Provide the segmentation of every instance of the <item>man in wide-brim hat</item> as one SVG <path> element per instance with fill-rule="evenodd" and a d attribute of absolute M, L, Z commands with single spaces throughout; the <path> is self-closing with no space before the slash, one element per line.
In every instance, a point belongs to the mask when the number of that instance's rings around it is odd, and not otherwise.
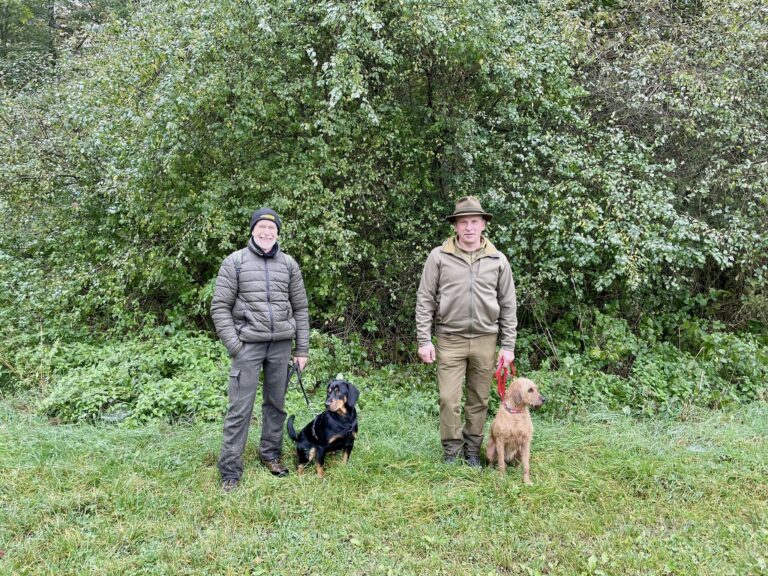
<path fill-rule="evenodd" d="M 430 252 L 425 264 L 417 294 L 416 319 L 419 358 L 426 363 L 438 362 L 437 373 L 440 402 L 440 432 L 444 460 L 450 464 L 460 456 L 471 466 L 480 467 L 480 453 L 493 373 L 497 365 L 509 366 L 514 358 L 517 322 L 515 286 L 508 260 L 482 233 L 493 216 L 484 211 L 479 200 L 471 195 L 457 200 L 453 213 L 445 218 L 453 224 L 455 234 Z M 462 425 L 461 403 L 464 384 L 466 383 L 466 400 Z M 435 325 L 436 347 L 432 341 L 432 325 Z M 497 342 L 501 345 L 497 354 Z"/>

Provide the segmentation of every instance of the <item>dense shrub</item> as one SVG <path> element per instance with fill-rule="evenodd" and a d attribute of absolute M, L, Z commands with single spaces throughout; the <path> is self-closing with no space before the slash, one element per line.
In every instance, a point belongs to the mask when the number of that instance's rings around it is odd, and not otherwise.
<path fill-rule="evenodd" d="M 46 377 L 51 389 L 39 406 L 42 412 L 58 422 L 124 421 L 134 423 L 154 419 L 173 421 L 189 419 L 216 420 L 221 418 L 226 407 L 226 377 L 230 364 L 224 347 L 203 333 L 151 331 L 133 338 L 89 344 L 60 345 L 49 351 L 50 360 Z M 346 343 L 334 336 L 312 331 L 310 362 L 302 380 L 308 393 L 323 395 L 325 382 L 339 374 L 364 376 L 370 368 L 364 349 L 353 341 Z"/>
<path fill-rule="evenodd" d="M 722 326 L 705 327 L 701 321 L 689 321 L 678 326 L 676 344 L 671 343 L 672 337 L 656 330 L 666 323 L 673 324 L 672 320 L 649 320 L 634 332 L 624 319 L 594 311 L 584 323 L 582 332 L 564 333 L 561 339 L 554 336 L 559 348 L 532 373 L 552 399 L 544 409 L 557 414 L 593 407 L 644 413 L 677 412 L 689 405 L 717 408 L 727 404 L 764 400 L 768 391 L 768 346 L 764 339 L 746 332 L 738 335 L 724 331 Z M 525 339 L 520 353 L 523 367 L 527 366 L 536 343 Z"/>
<path fill-rule="evenodd" d="M 598 314 L 591 330 L 583 335 L 589 349 L 585 354 L 565 353 L 554 366 L 547 359 L 534 371 L 530 366 L 531 340 L 525 341 L 519 350 L 517 365 L 520 374 L 534 378 L 549 399 L 542 412 L 558 416 L 596 408 L 644 414 L 675 413 L 691 405 L 717 408 L 729 403 L 766 399 L 768 345 L 756 338 L 688 327 L 690 342 L 702 346 L 696 354 L 664 342 L 643 340 L 634 335 L 623 320 Z M 130 339 L 93 344 L 61 345 L 49 351 L 46 379 L 51 388 L 39 408 L 52 419 L 62 422 L 124 421 L 132 424 L 153 419 L 172 421 L 193 419 L 219 420 L 226 406 L 226 374 L 230 364 L 223 346 L 201 333 L 153 333 Z M 325 382 L 339 374 L 352 381 L 362 390 L 361 407 L 373 410 L 378 405 L 399 405 L 413 417 L 437 415 L 438 401 L 434 365 L 386 366 L 378 368 L 368 361 L 366 349 L 355 338 L 345 341 L 335 336 L 312 331 L 310 361 L 302 380 L 312 405 L 318 410 L 324 398 Z M 304 406 L 296 380 L 291 381 L 292 405 Z M 491 410 L 498 407 L 498 398 L 492 393 Z"/>
<path fill-rule="evenodd" d="M 749 2 L 705 2 L 701 10 L 679 10 L 674 2 L 624 3 L 565 0 L 539 4 L 504 1 L 294 3 L 282 0 L 254 3 L 224 0 L 202 5 L 176 0 L 128 5 L 113 3 L 121 18 L 104 18 L 83 50 L 59 54 L 56 81 L 0 95 L 0 205 L 3 222 L 0 248 L 29 279 L 11 306 L 22 316 L 36 313 L 28 299 L 43 298 L 46 316 L 122 333 L 152 324 L 210 328 L 207 312 L 212 280 L 223 257 L 244 243 L 249 212 L 268 203 L 284 215 L 283 244 L 302 264 L 316 326 L 342 335 L 357 333 L 389 360 L 400 360 L 412 354 L 414 293 L 425 254 L 450 232 L 443 218 L 458 195 L 476 193 L 496 216 L 488 233 L 510 258 L 519 283 L 523 322 L 533 326 L 531 308 L 546 325 L 564 318 L 573 303 L 595 308 L 622 299 L 622 314 L 633 322 L 642 311 L 670 311 L 691 295 L 722 289 L 721 317 L 745 324 L 745 317 L 765 321 L 763 272 L 766 260 L 765 142 L 761 132 L 765 95 L 766 57 L 755 39 L 766 32 L 763 19 L 745 17 Z"/>
<path fill-rule="evenodd" d="M 51 392 L 42 402 L 41 410 L 52 418 L 63 422 L 104 420 L 138 422 L 150 419 L 176 420 L 181 418 L 218 419 L 226 406 L 225 393 L 225 371 L 228 364 L 225 351 L 204 334 L 175 333 L 167 335 L 153 334 L 140 338 L 94 344 L 80 344 L 67 347 L 56 361 Z"/>
<path fill-rule="evenodd" d="M 488 235 L 510 258 L 519 290 L 520 366 L 550 382 L 554 412 L 589 403 L 634 410 L 662 410 L 692 402 L 710 406 L 765 397 L 768 239 L 768 141 L 765 137 L 768 59 L 765 11 L 746 0 L 675 2 L 448 0 L 444 2 L 321 2 L 215 0 L 201 4 L 184 0 L 71 2 L 50 17 L 69 20 L 60 42 L 40 17 L 50 5 L 24 0 L 0 15 L 15 31 L 0 53 L 0 312 L 0 392 L 32 386 L 46 394 L 45 411 L 63 420 L 213 417 L 221 410 L 218 372 L 226 362 L 212 337 L 208 311 L 215 274 L 224 256 L 245 243 L 249 212 L 269 203 L 285 217 L 281 245 L 301 263 L 312 306 L 314 358 L 306 380 L 313 387 L 340 370 L 356 370 L 376 381 L 374 367 L 413 360 L 414 295 L 426 253 L 451 232 L 444 219 L 457 197 L 472 192 L 495 216 Z M 26 59 L 41 51 L 52 56 L 38 75 L 33 67 L 8 76 L 22 47 Z M 422 409 L 430 392 L 417 388 Z"/>

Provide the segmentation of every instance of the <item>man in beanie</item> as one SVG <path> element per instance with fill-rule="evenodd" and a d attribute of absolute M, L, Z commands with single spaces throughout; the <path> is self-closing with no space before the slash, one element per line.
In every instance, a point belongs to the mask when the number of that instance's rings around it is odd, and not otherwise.
<path fill-rule="evenodd" d="M 446 218 L 454 227 L 455 235 L 431 251 L 426 261 L 417 294 L 416 314 L 418 353 L 424 363 L 438 362 L 437 371 L 440 407 L 440 433 L 445 462 L 452 463 L 461 455 L 470 466 L 480 467 L 480 453 L 493 373 L 497 365 L 509 366 L 514 357 L 517 324 L 515 287 L 508 259 L 482 234 L 492 216 L 485 212 L 476 197 L 469 196 L 458 199 L 454 212 Z M 462 429 L 461 402 L 466 378 L 466 401 L 464 407 L 464 424 Z M 436 347 L 432 344 L 432 329 L 435 325 Z M 500 350 L 496 356 L 497 339 L 500 343 Z"/>
<path fill-rule="evenodd" d="M 309 326 L 308 301 L 300 269 L 295 260 L 281 251 L 277 242 L 282 223 L 277 213 L 269 208 L 262 208 L 253 213 L 250 223 L 250 237 L 246 247 L 231 254 L 224 260 L 217 278 L 211 308 L 211 313 L 218 336 L 227 349 L 232 360 L 228 388 L 229 403 L 224 422 L 223 443 L 218 464 L 224 490 L 228 492 L 236 488 L 243 473 L 243 456 L 261 371 L 264 372 L 262 395 L 262 426 L 259 450 L 261 461 L 273 475 L 282 477 L 289 473 L 281 461 L 283 424 L 286 416 L 284 408 L 290 357 L 303 371 L 309 356 Z"/>

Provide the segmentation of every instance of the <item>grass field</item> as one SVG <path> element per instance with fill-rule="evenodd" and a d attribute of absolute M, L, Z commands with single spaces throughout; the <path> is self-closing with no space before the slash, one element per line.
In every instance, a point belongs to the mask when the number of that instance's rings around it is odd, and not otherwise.
<path fill-rule="evenodd" d="M 685 420 L 636 420 L 617 414 L 595 414 L 571 421 L 554 421 L 536 414 L 531 487 L 522 486 L 519 468 L 502 478 L 497 471 L 442 464 L 435 414 L 403 399 L 360 409 L 361 433 L 348 467 L 331 457 L 323 481 L 311 470 L 303 477 L 274 478 L 256 464 L 255 437 L 252 431 L 243 485 L 228 496 L 220 491 L 215 464 L 220 438 L 220 424 L 153 425 L 137 429 L 114 426 L 53 426 L 35 415 L 18 396 L 0 401 L 0 574 L 278 574 L 357 575 L 400 574 L 641 575 L 768 574 L 768 405 L 754 405 L 730 412 L 691 412 Z M 291 402 L 300 425 L 311 417 L 293 395 Z"/>

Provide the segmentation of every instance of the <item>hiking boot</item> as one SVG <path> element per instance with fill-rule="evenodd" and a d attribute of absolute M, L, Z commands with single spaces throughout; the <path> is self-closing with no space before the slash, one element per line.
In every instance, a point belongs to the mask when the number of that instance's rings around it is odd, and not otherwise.
<path fill-rule="evenodd" d="M 224 493 L 229 493 L 237 489 L 239 484 L 239 480 L 235 478 L 228 478 L 222 480 L 222 489 Z"/>
<path fill-rule="evenodd" d="M 471 467 L 476 468 L 481 468 L 481 463 L 479 455 L 475 454 L 467 454 L 465 457 L 465 463 Z"/>
<path fill-rule="evenodd" d="M 443 460 L 444 464 L 452 464 L 456 463 L 457 459 L 457 454 L 445 454 Z"/>
<path fill-rule="evenodd" d="M 282 477 L 287 476 L 289 472 L 287 468 L 281 462 L 280 458 L 271 459 L 269 460 L 262 458 L 261 461 L 264 465 L 270 472 L 273 476 Z"/>

